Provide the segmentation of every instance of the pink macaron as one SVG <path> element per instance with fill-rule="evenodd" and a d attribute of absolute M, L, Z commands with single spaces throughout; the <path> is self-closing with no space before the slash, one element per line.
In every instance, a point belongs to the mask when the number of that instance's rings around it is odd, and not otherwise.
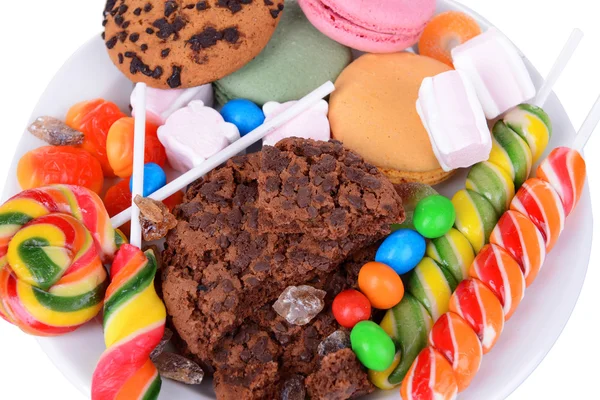
<path fill-rule="evenodd" d="M 417 42 L 427 23 L 435 12 L 436 0 L 297 0 L 307 17 L 316 28 L 332 39 L 345 45 L 358 50 L 375 53 L 385 53 L 401 51 L 413 45 Z"/>

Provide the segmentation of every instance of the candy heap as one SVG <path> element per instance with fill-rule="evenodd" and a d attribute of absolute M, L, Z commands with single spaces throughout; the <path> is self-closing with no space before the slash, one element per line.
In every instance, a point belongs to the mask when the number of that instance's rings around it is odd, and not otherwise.
<path fill-rule="evenodd" d="M 523 296 L 524 284 L 531 285 L 541 267 L 546 253 L 552 248 L 563 227 L 565 210 L 572 211 L 581 196 L 586 173 L 584 160 L 577 150 L 562 147 L 554 150 L 538 167 L 538 178 L 527 179 L 494 229 L 489 244 L 476 256 L 470 271 L 470 277 L 462 282 L 450 299 L 449 312 L 445 314 L 435 323 L 429 337 L 429 346 L 421 352 L 411 367 L 403 383 L 401 391 L 403 399 L 453 399 L 458 391 L 466 389 L 478 370 L 482 354 L 489 352 L 502 332 L 504 321 L 510 317 Z M 473 333 L 480 339 L 473 341 Z M 560 196 L 559 191 L 569 194 Z"/>
<path fill-rule="evenodd" d="M 112 228 L 109 217 L 97 195 L 84 187 L 61 185 L 23 191 L 9 200 L 0 209 L 0 224 L 2 228 L 0 238 L 0 316 L 29 334 L 47 336 L 63 334 L 74 330 L 96 316 L 101 309 L 108 278 L 102 263 L 111 261 L 117 249 L 124 240 L 120 233 Z"/>

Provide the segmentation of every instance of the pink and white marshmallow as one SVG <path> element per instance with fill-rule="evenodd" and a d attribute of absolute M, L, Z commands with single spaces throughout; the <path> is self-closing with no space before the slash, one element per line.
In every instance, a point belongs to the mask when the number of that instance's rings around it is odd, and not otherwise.
<path fill-rule="evenodd" d="M 523 60 L 512 43 L 501 33 L 493 28 L 456 47 L 452 51 L 452 56 L 455 69 L 466 73 L 473 85 L 483 108 L 485 114 L 488 119 L 493 119 L 512 108 L 533 98 L 536 94 L 536 90 Z"/>
<path fill-rule="evenodd" d="M 165 124 L 158 129 L 158 138 L 165 148 L 170 165 L 176 170 L 183 173 L 197 166 L 229 145 L 240 138 L 238 128 L 233 124 L 224 121 L 223 117 L 215 109 L 205 106 L 202 101 L 192 101 L 189 105 L 174 112 L 167 120 Z"/>
<path fill-rule="evenodd" d="M 423 80 L 416 105 L 417 111 L 430 138 L 434 153 L 444 171 L 449 171 L 459 168 L 465 168 L 488 159 L 492 145 L 492 139 L 482 107 L 477 97 L 475 90 L 464 72 L 453 70 Z"/>
<path fill-rule="evenodd" d="M 207 106 L 212 107 L 214 100 L 213 88 L 211 84 L 208 84 L 200 86 L 186 89 L 166 89 L 147 88 L 146 106 L 147 120 L 159 126 L 164 124 L 169 117 L 176 111 L 186 106 L 193 101 L 201 100 Z M 132 114 L 135 118 L 137 95 L 136 97 L 137 89 L 134 89 L 131 95 L 130 102 L 132 109 Z"/>
<path fill-rule="evenodd" d="M 324 141 L 328 141 L 331 136 L 330 124 L 327 116 L 329 106 L 325 100 L 322 100 L 298 116 L 269 134 L 263 138 L 263 145 L 274 145 L 281 140 L 290 137 L 297 137 Z M 265 115 L 265 123 L 272 119 L 280 113 L 297 103 L 297 101 L 291 101 L 281 104 L 277 102 L 267 102 L 263 107 L 263 111 Z"/>

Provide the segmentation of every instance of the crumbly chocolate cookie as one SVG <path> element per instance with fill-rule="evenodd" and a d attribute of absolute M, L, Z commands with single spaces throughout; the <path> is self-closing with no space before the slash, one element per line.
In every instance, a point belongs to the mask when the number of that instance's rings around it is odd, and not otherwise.
<path fill-rule="evenodd" d="M 154 88 L 185 88 L 197 86 L 217 80 L 241 68 L 261 51 L 270 39 L 278 23 L 284 7 L 284 0 L 107 0 L 103 24 L 105 28 L 103 37 L 111 59 L 120 70 L 134 82 L 144 82 Z"/>

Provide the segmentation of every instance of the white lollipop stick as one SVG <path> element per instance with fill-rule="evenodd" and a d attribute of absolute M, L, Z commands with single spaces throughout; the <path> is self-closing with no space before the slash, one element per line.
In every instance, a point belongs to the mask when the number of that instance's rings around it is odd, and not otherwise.
<path fill-rule="evenodd" d="M 562 50 L 550 71 L 538 93 L 533 103 L 536 106 L 541 107 L 544 105 L 552 90 L 555 84 L 561 75 L 571 58 L 583 37 L 583 33 L 580 29 L 576 28 L 572 32 L 568 40 L 565 44 Z"/>
<path fill-rule="evenodd" d="M 574 139 L 571 148 L 580 152 L 582 151 L 593 133 L 597 126 L 600 121 L 600 95 L 596 100 L 596 101 L 582 125 Z"/>
<path fill-rule="evenodd" d="M 145 143 L 146 109 L 146 90 L 147 88 L 145 83 L 138 83 L 137 88 L 136 99 L 138 111 L 136 115 L 134 126 L 133 170 L 132 179 L 132 197 L 131 218 L 130 243 L 135 246 L 141 249 L 142 241 L 142 237 L 141 226 L 139 220 L 140 211 L 134 200 L 137 195 L 143 196 L 144 169 Z"/>
<path fill-rule="evenodd" d="M 272 119 L 265 123 L 219 152 L 206 160 L 200 165 L 183 174 L 179 177 L 162 188 L 147 197 L 160 201 L 165 199 L 193 182 L 260 140 L 268 134 L 288 122 L 319 102 L 322 99 L 334 91 L 336 87 L 329 81 L 324 84 Z M 112 226 L 117 228 L 129 221 L 132 216 L 132 210 L 129 208 L 111 219 Z"/>

